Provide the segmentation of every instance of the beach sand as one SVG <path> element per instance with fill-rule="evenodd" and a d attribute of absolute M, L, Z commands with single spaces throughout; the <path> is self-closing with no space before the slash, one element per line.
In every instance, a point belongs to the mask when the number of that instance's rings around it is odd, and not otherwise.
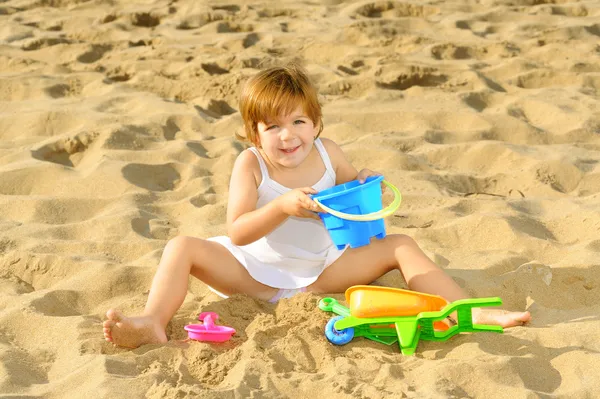
<path fill-rule="evenodd" d="M 600 2 L 551 0 L 349 1 L 197 1 L 0 0 L 0 394 L 10 398 L 183 397 L 218 398 L 592 398 L 600 386 L 600 101 Z M 343 347 L 328 343 L 322 330 L 331 315 L 317 309 L 318 296 L 306 293 L 273 305 L 239 295 L 223 301 L 197 280 L 190 280 L 189 293 L 168 328 L 169 343 L 130 350 L 116 348 L 102 338 L 102 324 L 106 310 L 115 306 L 131 316 L 143 310 L 150 283 L 167 240 L 182 234 L 206 238 L 224 234 L 229 175 L 236 157 L 245 147 L 233 137 L 242 130 L 236 100 L 242 83 L 260 68 L 295 60 L 303 63 L 321 92 L 326 137 L 338 141 L 356 167 L 378 170 L 404 194 L 401 208 L 387 220 L 388 232 L 408 234 L 474 297 L 501 297 L 507 309 L 532 311 L 532 323 L 500 333 L 463 334 L 444 342 L 421 342 L 414 357 L 403 356 L 397 348 L 358 338 Z M 184 329 L 203 310 L 220 314 L 219 324 L 235 327 L 237 334 L 223 345 L 187 341 Z M 378 284 L 405 287 L 399 272 L 384 276 Z"/>

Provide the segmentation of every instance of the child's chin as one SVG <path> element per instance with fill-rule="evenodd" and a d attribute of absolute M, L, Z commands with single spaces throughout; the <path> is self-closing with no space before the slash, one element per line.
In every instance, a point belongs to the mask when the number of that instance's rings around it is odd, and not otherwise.
<path fill-rule="evenodd" d="M 284 160 L 280 162 L 281 165 L 285 167 L 289 168 L 293 167 L 298 166 L 299 163 L 297 162 L 293 162 L 289 160 Z"/>
<path fill-rule="evenodd" d="M 288 168 L 292 168 L 297 166 L 302 163 L 300 160 L 296 159 L 284 159 L 280 161 L 280 163 L 281 165 Z"/>

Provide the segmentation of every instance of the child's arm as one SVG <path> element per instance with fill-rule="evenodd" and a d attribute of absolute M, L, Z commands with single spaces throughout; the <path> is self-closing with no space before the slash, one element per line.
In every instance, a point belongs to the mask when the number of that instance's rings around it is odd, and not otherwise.
<path fill-rule="evenodd" d="M 295 189 L 281 196 L 262 207 L 257 209 L 256 205 L 258 197 L 257 182 L 254 172 L 260 170 L 256 156 L 249 151 L 243 151 L 234 164 L 230 182 L 227 216 L 228 234 L 232 242 L 237 245 L 247 245 L 270 233 L 290 215 L 300 217 L 320 219 L 314 211 L 319 210 L 318 205 L 307 195 L 317 193 L 314 189 L 310 188 Z"/>

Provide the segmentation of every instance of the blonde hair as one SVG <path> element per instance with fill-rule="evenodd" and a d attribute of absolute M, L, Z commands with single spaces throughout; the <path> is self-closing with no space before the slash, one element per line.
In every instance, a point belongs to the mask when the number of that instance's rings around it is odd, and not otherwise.
<path fill-rule="evenodd" d="M 239 102 L 239 109 L 244 123 L 245 137 L 235 133 L 236 138 L 258 145 L 258 123 L 266 121 L 277 116 L 290 114 L 298 105 L 302 105 L 303 110 L 312 121 L 314 125 L 319 125 L 319 132 L 315 138 L 319 137 L 323 129 L 321 108 L 317 96 L 317 92 L 304 70 L 296 64 L 289 64 L 285 66 L 269 68 L 260 72 L 248 80 L 242 89 Z"/>

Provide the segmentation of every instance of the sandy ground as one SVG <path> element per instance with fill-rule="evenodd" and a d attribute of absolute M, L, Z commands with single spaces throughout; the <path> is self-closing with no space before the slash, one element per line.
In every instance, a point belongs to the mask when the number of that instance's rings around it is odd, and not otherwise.
<path fill-rule="evenodd" d="M 348 1 L 208 2 L 187 1 L 1 0 L 0 9 L 0 392 L 11 398 L 123 397 L 280 398 L 497 398 L 592 398 L 600 385 L 599 259 L 600 247 L 600 2 L 551 0 Z M 302 61 L 318 86 L 324 108 L 324 136 L 338 141 L 355 165 L 380 171 L 404 193 L 403 205 L 388 221 L 388 232 L 411 234 L 473 297 L 501 296 L 506 308 L 531 310 L 533 323 L 498 334 L 464 334 L 442 343 L 422 342 L 413 358 L 401 355 L 398 348 L 358 338 L 341 348 L 329 344 L 322 331 L 330 315 L 315 308 L 320 297 L 305 293 L 274 306 L 242 296 L 221 300 L 197 281 L 191 281 L 186 301 L 168 328 L 170 343 L 129 350 L 117 349 L 102 339 L 101 323 L 108 308 L 117 307 L 132 315 L 141 310 L 165 242 L 178 235 L 205 237 L 224 234 L 229 174 L 236 156 L 244 147 L 233 138 L 242 126 L 236 103 L 240 85 L 259 69 L 291 60 Z M 218 311 L 221 323 L 238 329 L 236 337 L 222 345 L 186 341 L 184 327 L 201 311 Z M 403 287 L 399 273 L 390 273 L 378 283 Z"/>

